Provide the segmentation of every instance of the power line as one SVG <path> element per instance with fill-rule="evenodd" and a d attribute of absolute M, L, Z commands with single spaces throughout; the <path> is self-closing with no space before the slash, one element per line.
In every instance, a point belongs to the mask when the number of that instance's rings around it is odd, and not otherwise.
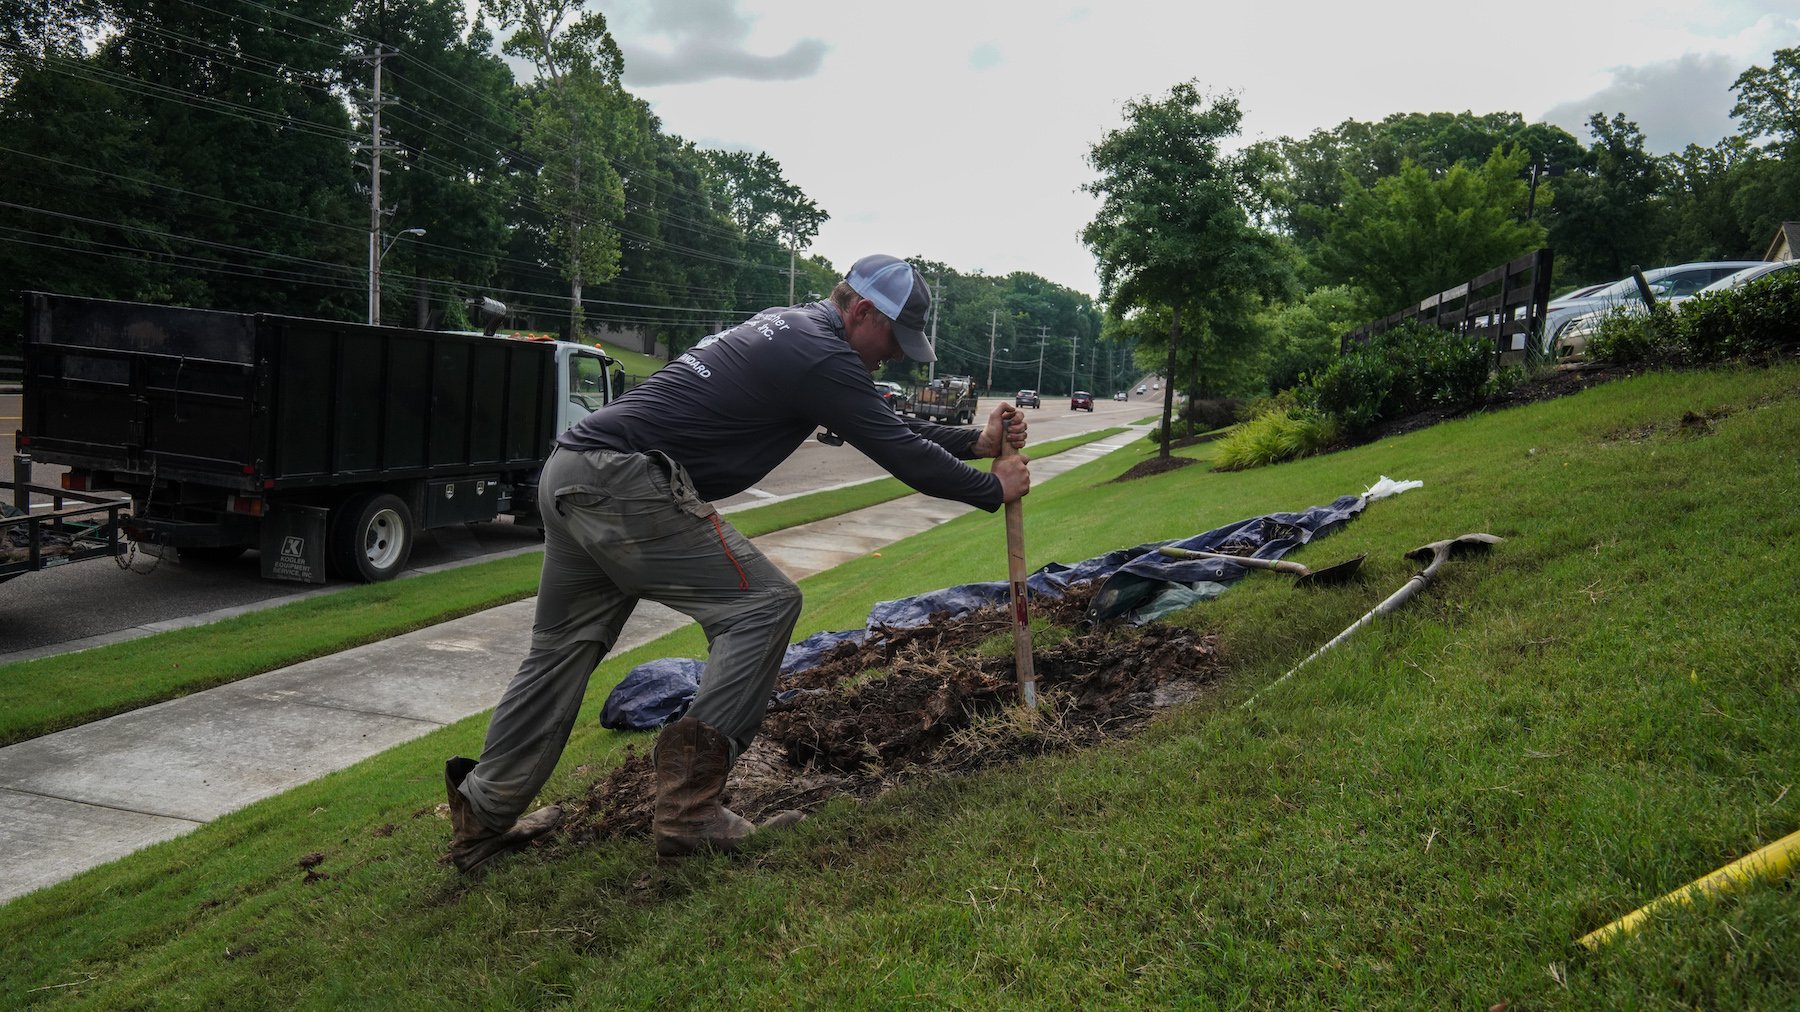
<path fill-rule="evenodd" d="M 154 251 L 91 240 L 79 240 L 86 245 L 50 242 L 0 235 L 0 242 L 137 263 L 167 260 L 184 261 L 163 266 L 259 280 L 273 280 L 360 293 L 365 289 L 360 280 L 335 279 L 279 268 L 248 270 L 169 251 Z M 656 317 L 607 314 L 599 318 L 605 323 L 658 327 L 710 327 L 711 321 L 673 321 Z M 521 315 L 562 315 L 566 310 L 563 306 L 514 301 L 508 304 L 509 311 Z M 0 224 L 0 232 L 11 232 L 43 239 L 66 238 Z M 425 301 L 438 305 L 461 305 L 461 299 L 429 293 Z M 517 292 L 479 286 L 466 286 L 476 290 L 538 297 L 541 293 Z M 410 276 L 396 274 L 402 280 L 419 280 Z M 426 279 L 429 285 L 440 285 L 444 282 Z"/>
<path fill-rule="evenodd" d="M 255 125 L 292 129 L 335 140 L 356 136 L 354 132 L 341 127 L 309 120 L 296 120 L 291 116 L 206 95 L 198 95 L 125 74 L 107 70 L 91 61 L 40 60 L 44 70 L 73 77 L 83 77 L 129 94 L 185 105 L 204 111 L 249 122 Z M 684 244 L 665 237 L 649 235 L 608 222 L 589 220 L 583 215 L 553 215 L 528 189 L 523 197 L 544 213 L 580 224 L 609 230 L 648 249 L 660 249 L 673 256 L 742 269 L 748 268 L 780 273 L 780 266 L 749 261 Z M 87 171 L 128 182 L 136 186 L 151 186 L 162 190 L 337 229 L 363 231 L 351 226 L 248 204 L 209 194 L 201 194 L 149 180 L 140 180 L 88 166 Z M 640 281 L 634 278 L 616 277 L 597 286 L 685 291 L 697 294 L 708 293 L 720 296 L 745 296 L 753 292 L 703 287 L 672 282 Z M 749 242 L 779 249 L 777 245 L 725 231 L 719 222 L 704 223 L 675 214 L 668 206 L 658 207 L 666 221 L 676 226 L 691 226 L 686 231 L 723 237 L 734 243 Z M 523 272 L 544 277 L 554 276 L 552 271 L 542 265 L 513 257 L 476 254 L 435 243 L 421 245 L 466 256 L 479 256 L 483 261 L 523 266 Z M 501 145 L 492 151 L 483 151 L 426 128 L 414 127 L 424 137 L 461 147 L 483 159 L 512 157 L 529 165 L 529 161 Z M 312 89 L 337 99 L 339 95 L 329 89 L 298 79 L 263 73 L 234 63 L 232 69 L 281 83 Z M 290 255 L 254 250 L 153 229 L 144 229 L 145 233 L 165 238 L 278 257 Z M 136 29 L 170 39 L 180 40 L 216 53 L 227 52 L 223 48 L 177 32 L 172 32 L 140 23 Z M 654 196 L 659 192 L 652 162 L 638 167 L 608 156 L 611 161 L 632 171 L 634 177 L 643 181 L 643 188 Z M 731 313 L 737 310 L 656 306 L 619 300 L 597 300 L 606 304 L 678 312 Z M 423 165 L 439 165 L 459 176 L 469 169 L 413 147 L 409 153 Z M 188 53 L 150 38 L 140 37 L 137 41 L 148 47 L 182 55 L 205 62 L 218 63 L 217 59 L 201 53 Z M 291 69 L 285 64 L 239 52 L 234 59 L 281 70 Z M 261 29 L 267 26 L 189 0 L 189 5 Z M 251 2 L 254 7 L 293 18 L 324 30 L 344 31 Z M 77 164 L 11 149 L 14 153 L 76 168 Z M 407 112 L 434 123 L 438 121 L 432 114 L 408 104 Z M 350 270 L 343 265 L 311 260 L 318 266 L 334 270 Z M 295 38 L 323 45 L 315 40 L 280 29 L 270 29 Z M 435 69 L 408 55 L 419 66 L 443 78 Z M 488 125 L 501 126 L 490 117 L 473 113 Z M 635 199 L 627 205 L 644 211 L 648 207 Z M 94 224 L 116 224 L 72 216 Z M 665 204 L 679 206 L 680 200 L 666 199 Z M 345 31 L 346 36 L 361 40 L 361 36 Z M 306 258 L 289 258 L 306 263 Z M 10 205 L 24 210 L 26 205 Z M 540 163 L 537 171 L 545 171 Z M 431 90 L 420 87 L 429 95 Z"/>
<path fill-rule="evenodd" d="M 231 252 L 256 255 L 322 269 L 356 275 L 360 269 L 343 264 L 209 240 L 142 226 L 131 225 L 0 200 L 1 207 L 102 227 L 109 227 Z M 712 316 L 728 315 L 741 311 L 730 307 L 692 307 L 668 306 L 612 300 L 583 298 L 583 302 L 603 306 L 660 310 L 666 312 L 706 314 Z M 465 285 L 503 294 L 534 295 L 538 293 L 500 288 L 489 285 Z M 431 278 L 390 272 L 391 276 L 404 280 L 433 282 Z"/>
<path fill-rule="evenodd" d="M 334 229 L 362 236 L 367 232 L 362 226 L 345 224 L 246 203 L 217 195 L 200 193 L 149 180 L 139 179 L 95 167 L 25 151 L 0 144 L 0 151 L 66 168 L 119 180 L 130 184 L 288 219 L 311 226 Z M 514 265 L 525 273 L 538 275 L 549 279 L 560 280 L 561 276 L 543 265 L 509 256 L 483 254 L 439 243 L 416 241 L 415 245 L 458 256 Z M 598 287 L 617 284 L 635 287 L 657 286 L 702 295 L 728 296 L 734 293 L 726 290 L 616 278 Z M 48 185 L 82 196 L 92 195 L 88 189 L 70 187 L 59 177 Z"/>

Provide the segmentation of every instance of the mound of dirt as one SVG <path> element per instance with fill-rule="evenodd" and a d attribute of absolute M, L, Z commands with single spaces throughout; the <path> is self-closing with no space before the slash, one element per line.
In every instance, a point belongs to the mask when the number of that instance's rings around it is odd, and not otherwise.
<path fill-rule="evenodd" d="M 727 805 L 753 822 L 783 809 L 814 810 L 836 796 L 868 798 L 914 778 L 958 773 L 1041 753 L 1091 745 L 1136 731 L 1159 708 L 1192 699 L 1217 680 L 1222 670 L 1214 639 L 1176 626 L 1078 628 L 1093 590 L 1085 587 L 1058 602 L 1034 600 L 1034 607 L 1054 624 L 1076 630 L 1056 643 L 1044 635 L 1033 653 L 1041 706 L 1036 712 L 1020 708 L 1011 649 L 1011 618 L 1003 609 L 987 609 L 908 630 L 887 630 L 877 643 L 841 645 L 822 665 L 783 679 L 777 690 L 803 690 L 770 711 L 756 740 L 737 763 L 727 785 Z M 561 801 L 566 815 L 560 832 L 567 843 L 649 834 L 655 781 L 647 747 L 629 749 L 623 764 L 592 784 L 583 798 Z"/>

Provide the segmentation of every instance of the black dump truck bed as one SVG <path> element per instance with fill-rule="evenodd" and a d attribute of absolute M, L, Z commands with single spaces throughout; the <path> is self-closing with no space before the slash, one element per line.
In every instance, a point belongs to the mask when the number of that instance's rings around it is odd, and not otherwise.
<path fill-rule="evenodd" d="M 151 306 L 35 293 L 28 295 L 23 427 L 35 457 L 90 468 L 205 482 L 246 491 L 337 484 L 347 479 L 436 477 L 538 466 L 553 436 L 554 353 L 546 344 L 282 317 Z"/>
<path fill-rule="evenodd" d="M 555 342 L 136 304 L 39 293 L 26 294 L 25 385 L 19 450 L 42 462 L 66 465 L 65 488 L 73 493 L 106 489 L 126 492 L 133 503 L 122 527 L 131 538 L 202 558 L 225 559 L 260 548 L 266 577 L 323 582 L 325 568 L 354 579 L 385 580 L 403 569 L 416 531 L 498 518 L 536 525 L 536 479 L 560 429 L 610 398 L 609 359 L 594 348 Z"/>

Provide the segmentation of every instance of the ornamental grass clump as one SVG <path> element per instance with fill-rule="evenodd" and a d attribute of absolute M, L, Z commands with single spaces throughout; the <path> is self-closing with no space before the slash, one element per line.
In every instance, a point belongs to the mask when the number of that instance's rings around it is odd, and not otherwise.
<path fill-rule="evenodd" d="M 1327 418 L 1315 412 L 1296 409 L 1268 411 L 1236 426 L 1220 439 L 1214 452 L 1213 465 L 1216 470 L 1235 471 L 1293 460 L 1320 452 L 1334 443 L 1337 436 L 1336 426 Z"/>

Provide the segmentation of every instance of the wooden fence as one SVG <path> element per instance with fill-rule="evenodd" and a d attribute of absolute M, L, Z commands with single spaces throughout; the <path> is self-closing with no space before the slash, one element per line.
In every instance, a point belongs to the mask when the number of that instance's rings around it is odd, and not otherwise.
<path fill-rule="evenodd" d="M 1340 353 L 1408 320 L 1418 320 L 1452 332 L 1487 339 L 1494 343 L 1496 358 L 1524 354 L 1532 340 L 1539 335 L 1547 309 L 1553 259 L 1552 250 L 1545 247 L 1432 296 L 1411 307 L 1355 329 L 1341 338 Z"/>

